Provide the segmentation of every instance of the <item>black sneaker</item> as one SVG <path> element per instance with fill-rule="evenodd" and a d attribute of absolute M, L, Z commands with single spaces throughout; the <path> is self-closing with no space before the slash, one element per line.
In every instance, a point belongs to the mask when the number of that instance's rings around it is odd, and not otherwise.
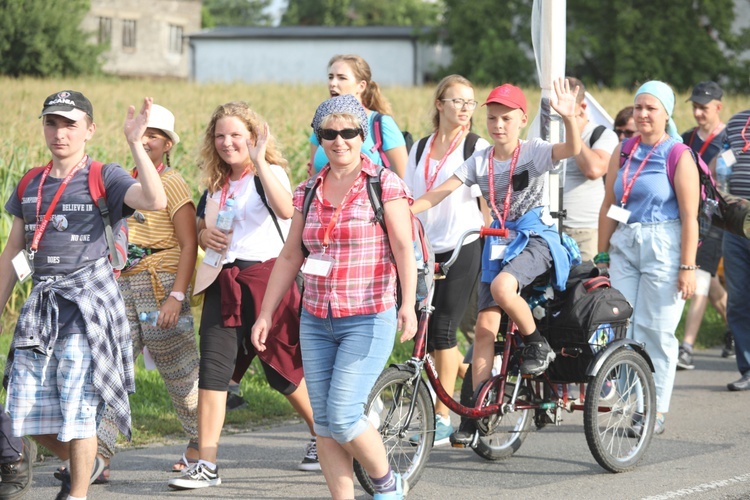
<path fill-rule="evenodd" d="M 677 362 L 677 370 L 691 370 L 695 368 L 693 361 L 693 355 L 684 348 L 680 347 Z"/>
<path fill-rule="evenodd" d="M 467 447 L 471 445 L 477 430 L 475 421 L 470 419 L 464 419 L 459 426 L 459 430 L 450 435 L 449 440 L 452 446 L 461 447 Z"/>
<path fill-rule="evenodd" d="M 193 465 L 184 472 L 181 476 L 169 480 L 168 486 L 173 489 L 193 489 L 204 488 L 212 486 L 217 486 L 221 484 L 221 480 L 218 474 L 218 466 L 215 470 L 211 470 L 206 464 L 199 463 Z"/>
<path fill-rule="evenodd" d="M 523 361 L 520 367 L 520 373 L 535 376 L 539 375 L 545 371 L 556 356 L 546 339 L 543 339 L 542 342 L 528 342 L 522 350 L 521 354 Z"/>
<path fill-rule="evenodd" d="M 0 499 L 14 499 L 19 498 L 24 495 L 31 485 L 32 475 L 32 465 L 36 457 L 36 443 L 29 438 L 24 436 L 22 439 L 23 446 L 21 456 L 17 461 L 0 465 L 0 477 L 2 481 L 0 484 Z"/>
<path fill-rule="evenodd" d="M 243 397 L 238 394 L 232 392 L 228 392 L 226 406 L 226 411 L 231 411 L 246 408 L 248 405 L 246 401 Z"/>
<path fill-rule="evenodd" d="M 725 334 L 724 341 L 724 346 L 721 355 L 723 358 L 736 357 L 734 337 L 731 331 L 727 330 Z"/>
<path fill-rule="evenodd" d="M 307 471 L 317 471 L 321 470 L 317 450 L 317 442 L 315 436 L 306 444 L 305 455 L 302 461 L 298 465 L 298 470 Z"/>

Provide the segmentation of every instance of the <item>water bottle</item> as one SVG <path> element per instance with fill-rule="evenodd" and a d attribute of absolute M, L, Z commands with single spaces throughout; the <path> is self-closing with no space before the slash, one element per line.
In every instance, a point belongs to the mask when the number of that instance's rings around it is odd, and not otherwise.
<path fill-rule="evenodd" d="M 216 228 L 227 234 L 231 231 L 235 213 L 234 208 L 235 200 L 231 198 L 228 198 L 224 206 L 219 212 L 217 217 Z M 219 252 L 211 248 L 206 248 L 203 262 L 213 267 L 219 267 L 222 261 L 222 253 Z"/>
<path fill-rule="evenodd" d="M 533 296 L 528 299 L 528 303 L 531 310 L 535 319 L 539 320 L 543 319 L 546 315 L 546 311 L 545 304 L 554 296 L 554 292 L 551 286 L 545 288 L 543 293 Z"/>
<path fill-rule="evenodd" d="M 725 192 L 729 192 L 729 179 L 732 172 L 732 167 L 727 164 L 723 156 L 723 150 L 722 153 L 717 156 L 716 167 L 716 185 L 719 190 Z M 724 151 L 728 150 L 729 145 L 725 143 Z"/>
<path fill-rule="evenodd" d="M 143 323 L 148 324 L 152 326 L 156 326 L 158 318 L 160 311 L 156 310 L 155 311 L 143 312 L 139 313 L 139 320 Z M 177 328 L 184 329 L 193 328 L 193 319 L 188 316 L 180 316 L 177 323 Z"/>
<path fill-rule="evenodd" d="M 424 267 L 424 261 L 422 252 L 421 245 L 417 244 L 419 243 L 415 241 L 413 243 L 416 262 L 417 264 L 417 269 L 423 269 Z"/>

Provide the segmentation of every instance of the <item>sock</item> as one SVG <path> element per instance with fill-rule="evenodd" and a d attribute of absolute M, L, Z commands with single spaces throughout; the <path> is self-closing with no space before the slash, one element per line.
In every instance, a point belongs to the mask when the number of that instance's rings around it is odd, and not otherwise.
<path fill-rule="evenodd" d="M 228 387 L 228 392 L 231 393 L 235 394 L 240 395 L 240 386 L 237 382 L 237 384 L 233 383 L 230 382 L 230 383 Z"/>
<path fill-rule="evenodd" d="M 389 466 L 389 470 L 387 474 L 381 478 L 374 478 L 370 477 L 376 492 L 381 493 L 385 493 L 389 492 L 396 491 L 396 479 L 391 468 Z"/>
<path fill-rule="evenodd" d="M 681 348 L 690 354 L 694 353 L 693 352 L 693 347 L 691 344 L 684 342 L 681 343 Z"/>
<path fill-rule="evenodd" d="M 213 472 L 214 472 L 218 469 L 217 468 L 216 464 L 202 459 L 200 459 L 199 462 L 199 464 L 206 466 Z"/>
<path fill-rule="evenodd" d="M 70 500 L 85 500 L 88 498 L 86 497 L 73 497 L 72 495 L 68 495 L 67 499 Z"/>
<path fill-rule="evenodd" d="M 544 339 L 538 329 L 535 329 L 532 333 L 527 336 L 523 336 L 524 343 L 528 345 L 530 342 L 539 343 L 544 342 Z"/>

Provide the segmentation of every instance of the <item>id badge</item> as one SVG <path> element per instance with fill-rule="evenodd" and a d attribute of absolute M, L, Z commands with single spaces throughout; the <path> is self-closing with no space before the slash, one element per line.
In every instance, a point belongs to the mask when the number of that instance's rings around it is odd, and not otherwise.
<path fill-rule="evenodd" d="M 631 211 L 619 206 L 612 204 L 607 213 L 608 217 L 624 224 L 627 224 L 630 216 L 631 215 Z"/>
<path fill-rule="evenodd" d="M 313 255 L 309 255 L 306 260 L 301 270 L 305 274 L 313 276 L 320 276 L 325 277 L 329 275 L 335 262 L 333 258 L 325 254 L 317 254 Z"/>
<path fill-rule="evenodd" d="M 490 260 L 502 260 L 505 256 L 508 246 L 505 240 L 499 240 L 499 241 L 491 245 Z"/>
<path fill-rule="evenodd" d="M 721 153 L 721 156 L 725 163 L 728 167 L 732 167 L 736 162 L 736 158 L 732 149 L 727 149 Z"/>
<path fill-rule="evenodd" d="M 12 260 L 12 264 L 17 275 L 19 282 L 23 282 L 30 278 L 33 274 L 33 261 L 29 257 L 27 250 L 21 250 Z"/>

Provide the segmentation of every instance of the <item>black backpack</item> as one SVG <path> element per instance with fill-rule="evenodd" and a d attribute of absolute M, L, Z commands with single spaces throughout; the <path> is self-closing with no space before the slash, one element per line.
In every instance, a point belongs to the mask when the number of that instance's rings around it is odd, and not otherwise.
<path fill-rule="evenodd" d="M 468 159 L 474 153 L 477 141 L 480 137 L 479 135 L 469 131 L 465 139 L 463 151 L 463 156 L 464 160 Z M 430 136 L 426 136 L 419 140 L 417 144 L 416 157 L 416 163 L 418 164 L 422 156 L 428 140 Z"/>

